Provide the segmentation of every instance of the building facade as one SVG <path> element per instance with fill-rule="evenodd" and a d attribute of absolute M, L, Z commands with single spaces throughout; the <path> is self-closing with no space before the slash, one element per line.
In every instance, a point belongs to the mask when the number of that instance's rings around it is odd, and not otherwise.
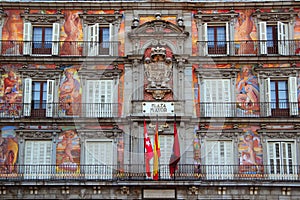
<path fill-rule="evenodd" d="M 101 199 L 105 198 L 136 199 L 300 199 L 300 112 L 300 1 L 290 1 L 223 1 L 219 2 L 201 1 L 33 1 L 0 1 L 0 126 L 1 130 L 0 159 L 0 199 Z M 149 160 L 150 171 L 146 170 L 145 147 L 145 132 L 149 135 L 153 147 L 155 132 L 159 134 L 160 152 L 158 171 L 158 180 L 153 180 L 152 173 L 155 163 L 153 158 Z M 180 160 L 174 173 L 170 174 L 169 161 L 172 154 L 175 132 L 179 136 Z"/>

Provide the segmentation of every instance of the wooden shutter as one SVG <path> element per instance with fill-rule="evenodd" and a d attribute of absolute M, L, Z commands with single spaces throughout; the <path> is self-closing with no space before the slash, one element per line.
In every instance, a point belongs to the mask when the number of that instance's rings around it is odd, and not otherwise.
<path fill-rule="evenodd" d="M 265 103 L 264 109 L 265 107 L 264 111 L 265 110 L 264 116 L 271 116 L 271 99 L 270 84 L 270 78 L 266 78 L 264 81 L 264 88 L 265 96 L 265 100 L 264 105 Z"/>
<path fill-rule="evenodd" d="M 160 147 L 161 157 L 159 158 L 160 170 L 160 177 L 163 178 L 168 178 L 170 177 L 169 166 L 170 157 L 172 153 L 173 149 L 173 145 L 174 137 L 173 135 L 161 135 L 159 136 L 160 142 Z"/>
<path fill-rule="evenodd" d="M 204 92 L 203 92 L 205 107 L 205 115 L 209 117 L 220 117 L 231 116 L 232 114 L 232 109 L 230 103 L 231 103 L 230 80 L 228 79 L 206 79 L 208 80 L 204 80 Z"/>
<path fill-rule="evenodd" d="M 114 81 L 112 80 L 88 80 L 87 89 L 87 116 L 90 117 L 111 117 L 112 115 L 113 109 L 112 105 L 113 99 L 113 85 Z"/>
<path fill-rule="evenodd" d="M 52 55 L 58 55 L 59 47 L 60 31 L 60 27 L 59 23 L 53 23 L 52 32 Z"/>
<path fill-rule="evenodd" d="M 52 146 L 52 141 L 35 141 L 31 140 L 33 141 L 26 141 L 25 144 L 25 157 L 24 161 L 25 167 L 24 165 L 25 178 L 41 179 L 45 179 L 49 178 L 52 170 L 51 164 Z"/>
<path fill-rule="evenodd" d="M 47 80 L 47 91 L 46 108 L 46 117 L 52 117 L 53 115 L 53 110 L 54 104 L 53 106 L 54 96 L 54 80 Z"/>
<path fill-rule="evenodd" d="M 116 56 L 118 55 L 114 55 L 114 51 L 117 50 L 117 45 L 116 41 L 113 41 L 114 34 L 112 33 L 114 33 L 113 30 L 114 32 L 113 24 L 110 23 L 109 26 L 109 42 L 108 40 L 109 44 L 109 55 L 112 56 Z"/>
<path fill-rule="evenodd" d="M 298 107 L 297 89 L 297 78 L 295 77 L 289 77 L 288 82 L 288 89 L 289 99 L 289 103 L 290 115 L 297 115 L 299 114 Z"/>
<path fill-rule="evenodd" d="M 288 29 L 287 24 L 283 23 L 279 21 L 277 23 L 277 28 L 278 44 L 278 50 L 279 54 L 283 55 L 287 55 L 288 53 Z"/>
<path fill-rule="evenodd" d="M 30 55 L 32 51 L 32 24 L 30 22 L 26 22 L 25 24 L 24 22 L 23 33 L 23 54 L 26 55 Z"/>
<path fill-rule="evenodd" d="M 208 35 L 207 27 L 208 29 L 207 23 L 204 23 L 203 26 L 203 33 L 204 39 L 204 43 L 203 47 L 204 45 L 203 52 L 204 56 L 207 56 L 208 54 L 208 37 L 207 33 Z"/>
<path fill-rule="evenodd" d="M 24 89 L 23 89 L 24 91 L 23 96 L 24 94 L 23 100 L 24 98 L 23 103 L 24 103 L 23 108 L 23 112 L 24 116 L 30 116 L 31 114 L 31 108 L 32 92 L 32 79 L 30 78 L 25 78 L 24 83 Z"/>
<path fill-rule="evenodd" d="M 259 32 L 260 48 L 260 53 L 263 54 L 267 54 L 267 26 L 266 22 L 259 22 Z"/>
<path fill-rule="evenodd" d="M 90 56 L 95 56 L 99 54 L 99 24 L 97 23 L 88 27 L 88 47 L 89 45 L 88 54 Z"/>
<path fill-rule="evenodd" d="M 87 174 L 87 178 L 98 179 L 110 179 L 112 176 L 113 164 L 114 164 L 113 160 L 114 156 L 113 151 L 113 141 L 111 140 L 106 140 L 104 141 L 90 141 L 86 142 L 85 149 L 85 161 L 86 166 L 85 173 Z"/>
<path fill-rule="evenodd" d="M 230 43 L 229 39 L 230 41 L 229 37 L 230 35 L 229 28 L 229 24 L 230 23 L 226 22 L 226 30 L 225 28 L 226 34 L 225 32 L 226 40 L 226 52 L 228 56 L 230 53 Z"/>

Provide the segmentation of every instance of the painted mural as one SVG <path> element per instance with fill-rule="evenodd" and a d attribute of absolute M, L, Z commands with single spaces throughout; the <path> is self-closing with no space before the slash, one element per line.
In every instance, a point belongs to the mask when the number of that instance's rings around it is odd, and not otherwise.
<path fill-rule="evenodd" d="M 15 133 L 15 129 L 17 129 L 13 126 L 8 126 L 1 128 L 0 141 L 0 172 L 1 174 L 5 174 L 16 173 L 17 169 L 15 165 L 17 161 L 18 153 L 18 142 Z"/>
<path fill-rule="evenodd" d="M 82 91 L 80 81 L 78 74 L 79 67 L 70 67 L 64 69 L 64 73 L 59 86 L 59 112 L 61 116 L 76 116 L 80 115 L 81 111 L 81 101 Z"/>
<path fill-rule="evenodd" d="M 235 53 L 239 55 L 248 54 L 256 54 L 257 52 L 257 48 L 259 48 L 255 45 L 254 40 L 257 40 L 256 26 L 251 16 L 253 12 L 253 10 L 245 10 L 243 11 L 239 11 L 239 15 L 235 27 L 235 33 L 234 37 L 235 43 Z"/>
<path fill-rule="evenodd" d="M 12 65 L 6 65 L 1 67 L 4 69 L 0 84 L 0 92 L 1 98 L 0 103 L 1 101 L 0 108 L 0 115 L 5 117 L 6 116 L 12 117 L 15 116 L 19 116 L 22 108 L 21 104 L 22 102 L 21 78 L 20 78 L 18 73 L 17 72 L 17 68 L 19 67 Z"/>
<path fill-rule="evenodd" d="M 56 151 L 56 158 L 57 172 L 67 172 L 67 171 L 71 172 L 75 172 L 79 170 L 80 162 L 80 147 L 79 138 L 77 132 L 73 129 L 69 129 L 71 130 L 66 130 L 62 132 L 59 136 Z"/>
<path fill-rule="evenodd" d="M 2 54 L 22 55 L 22 44 L 23 43 L 19 42 L 23 40 L 23 21 L 20 15 L 22 11 L 18 10 L 9 10 L 4 12 L 7 14 L 7 18 L 5 19 L 2 31 L 2 38 L 3 42 L 2 43 Z"/>
<path fill-rule="evenodd" d="M 237 77 L 236 86 L 236 90 L 237 94 L 236 98 L 237 106 L 237 115 L 243 116 L 248 115 L 259 115 L 260 106 L 259 105 L 259 88 L 257 76 L 255 75 L 254 74 L 253 66 L 251 65 L 245 65 L 240 67 L 240 72 Z"/>
<path fill-rule="evenodd" d="M 256 131 L 259 127 L 248 127 L 244 129 L 244 133 L 240 136 L 238 148 L 239 152 L 239 158 L 240 170 L 238 170 L 242 173 L 249 174 L 254 174 L 263 172 L 263 168 L 259 165 L 263 165 L 263 153 L 261 141 L 260 137 Z"/>
<path fill-rule="evenodd" d="M 83 39 L 82 25 L 79 16 L 79 11 L 75 11 L 71 10 L 73 11 L 64 11 L 65 19 L 61 32 L 60 40 L 63 41 L 61 47 L 60 51 L 60 55 L 82 55 L 83 45 L 82 41 Z"/>
<path fill-rule="evenodd" d="M 194 134 L 192 135 L 194 135 L 193 144 L 194 162 L 194 172 L 197 173 L 201 173 L 201 146 L 200 141 L 197 134 L 198 127 L 196 126 L 194 130 Z"/>

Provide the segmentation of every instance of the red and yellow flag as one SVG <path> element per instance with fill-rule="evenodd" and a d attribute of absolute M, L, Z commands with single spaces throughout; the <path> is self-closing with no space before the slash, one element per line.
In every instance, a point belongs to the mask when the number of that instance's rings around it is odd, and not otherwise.
<path fill-rule="evenodd" d="M 154 141 L 154 155 L 153 172 L 153 180 L 158 180 L 159 174 L 158 175 L 159 164 L 160 150 L 160 146 L 158 132 L 158 122 L 156 122 L 155 136 Z"/>
<path fill-rule="evenodd" d="M 150 165 L 150 161 L 153 157 L 153 150 L 152 145 L 150 139 L 148 135 L 148 133 L 146 125 L 146 120 L 144 120 L 144 138 L 145 160 L 146 173 L 148 177 L 151 177 Z"/>

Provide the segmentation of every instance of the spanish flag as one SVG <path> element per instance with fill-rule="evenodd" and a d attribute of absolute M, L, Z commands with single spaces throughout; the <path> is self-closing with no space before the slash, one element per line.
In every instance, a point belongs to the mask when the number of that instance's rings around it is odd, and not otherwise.
<path fill-rule="evenodd" d="M 159 164 L 160 150 L 160 146 L 158 132 L 158 122 L 156 121 L 155 137 L 154 140 L 154 152 L 153 150 L 154 155 L 153 172 L 153 180 L 158 180 L 159 174 L 158 175 Z"/>

